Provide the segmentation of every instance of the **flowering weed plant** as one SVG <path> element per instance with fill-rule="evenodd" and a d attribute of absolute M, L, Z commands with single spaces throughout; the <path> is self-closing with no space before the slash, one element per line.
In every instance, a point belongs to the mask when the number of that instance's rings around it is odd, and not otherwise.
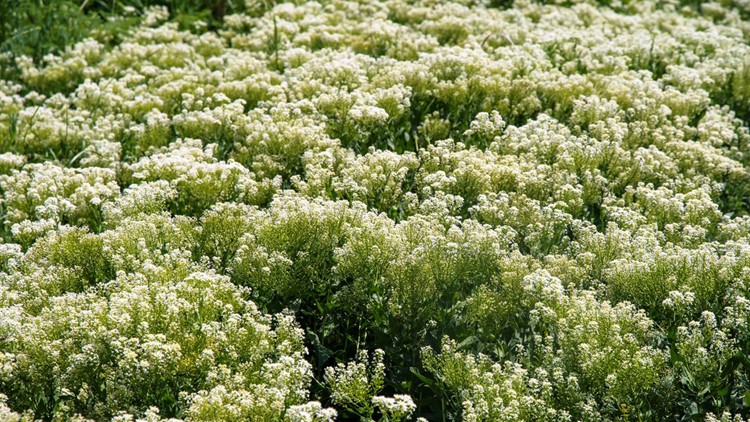
<path fill-rule="evenodd" d="M 750 6 L 747 1 L 424 0 L 214 1 L 188 19 L 181 8 L 124 3 L 103 27 L 128 29 L 116 36 L 96 25 L 64 46 L 0 44 L 0 420 L 227 421 L 509 421 L 750 420 Z M 70 12 L 82 20 L 105 7 L 84 4 Z M 9 17 L 1 17 L 0 34 L 8 33 Z"/>

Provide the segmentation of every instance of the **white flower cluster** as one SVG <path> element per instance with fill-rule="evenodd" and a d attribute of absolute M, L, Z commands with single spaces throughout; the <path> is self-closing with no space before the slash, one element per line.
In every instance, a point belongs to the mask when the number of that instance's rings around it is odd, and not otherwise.
<path fill-rule="evenodd" d="M 333 421 L 336 417 L 404 421 L 420 417 L 474 421 L 699 419 L 729 421 L 747 418 L 750 341 L 750 2 L 655 1 L 323 0 L 304 2 L 246 2 L 246 13 L 229 14 L 216 32 L 180 30 L 165 6 L 146 9 L 137 25 L 115 45 L 95 36 L 36 63 L 29 57 L 12 57 L 20 78 L 0 85 L 0 420 L 194 420 Z"/>

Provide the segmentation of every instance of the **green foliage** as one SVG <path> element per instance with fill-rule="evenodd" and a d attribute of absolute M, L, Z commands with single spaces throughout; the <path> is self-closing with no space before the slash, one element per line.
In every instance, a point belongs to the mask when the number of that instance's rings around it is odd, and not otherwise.
<path fill-rule="evenodd" d="M 664 420 L 740 421 L 750 416 L 750 249 L 749 12 L 744 2 L 643 1 L 335 0 L 282 2 L 223 0 L 4 1 L 0 11 L 0 420 L 149 420 L 367 421 Z"/>
<path fill-rule="evenodd" d="M 46 54 L 64 51 L 66 47 L 78 42 L 87 36 L 91 24 L 96 21 L 96 17 L 88 16 L 72 1 L 47 2 L 31 0 L 3 0 L 0 11 L 0 48 L 4 52 L 10 52 L 15 56 L 26 55 L 40 61 Z"/>

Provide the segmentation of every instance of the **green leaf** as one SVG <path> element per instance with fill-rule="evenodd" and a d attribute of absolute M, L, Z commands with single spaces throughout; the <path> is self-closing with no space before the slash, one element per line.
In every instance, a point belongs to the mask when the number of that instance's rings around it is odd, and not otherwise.
<path fill-rule="evenodd" d="M 420 373 L 418 368 L 414 367 L 410 367 L 410 372 L 427 386 L 431 387 L 434 385 L 434 381 Z"/>
<path fill-rule="evenodd" d="M 729 385 L 725 386 L 721 389 L 717 391 L 717 395 L 722 398 L 726 396 L 728 394 L 729 390 Z"/>
<path fill-rule="evenodd" d="M 478 342 L 478 338 L 475 336 L 469 336 L 464 340 L 460 343 L 457 346 L 458 349 L 463 349 L 468 347 Z"/>

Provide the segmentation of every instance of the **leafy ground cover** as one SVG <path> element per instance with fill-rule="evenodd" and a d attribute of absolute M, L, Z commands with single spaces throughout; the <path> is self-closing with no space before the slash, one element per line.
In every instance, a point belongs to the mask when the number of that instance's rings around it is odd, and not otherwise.
<path fill-rule="evenodd" d="M 750 3 L 741 0 L 713 2 L 641 1 L 583 2 L 392 0 L 126 2 L 2 1 L 0 12 L 0 420 L 401 421 L 748 420 L 750 409 Z"/>

